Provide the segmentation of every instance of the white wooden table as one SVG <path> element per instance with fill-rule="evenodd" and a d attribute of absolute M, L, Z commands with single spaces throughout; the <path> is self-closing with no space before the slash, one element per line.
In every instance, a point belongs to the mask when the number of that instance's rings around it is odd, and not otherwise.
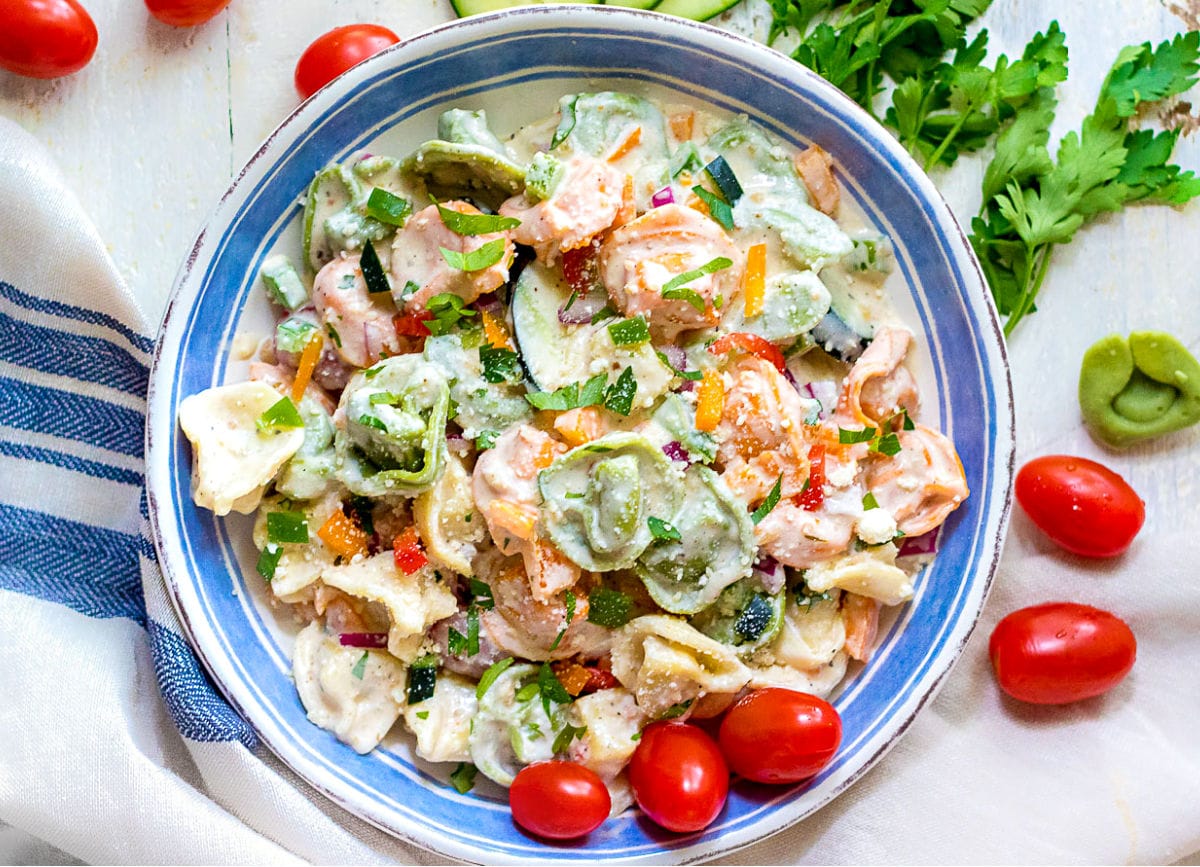
<path fill-rule="evenodd" d="M 176 272 L 199 227 L 240 166 L 299 101 L 291 84 L 295 60 L 313 38 L 335 26 L 360 21 L 385 24 L 403 37 L 454 17 L 446 0 L 238 0 L 209 24 L 189 30 L 174 30 L 151 19 L 137 0 L 83 0 L 100 28 L 100 46 L 90 65 L 78 75 L 52 82 L 25 80 L 0 71 L 0 113 L 19 122 L 50 149 L 92 216 L 115 261 L 152 322 L 160 318 Z M 1147 501 L 1147 529 L 1167 526 L 1200 540 L 1200 510 L 1179 507 L 1200 493 L 1200 428 L 1117 454 L 1098 447 L 1080 425 L 1075 391 L 1081 354 L 1093 341 L 1109 333 L 1145 329 L 1167 329 L 1200 354 L 1200 268 L 1195 267 L 1200 232 L 1200 205 L 1183 209 L 1135 208 L 1081 232 L 1070 248 L 1058 251 L 1036 313 L 1023 322 L 1010 346 L 1017 412 L 1019 463 L 1038 454 L 1064 452 L 1099 458 L 1124 475 Z M 1034 0 L 996 0 L 983 21 L 992 33 L 992 50 L 1018 56 L 1027 38 L 1057 15 L 1071 47 L 1070 80 L 1059 88 L 1061 103 L 1053 140 L 1081 122 L 1117 49 L 1128 42 L 1159 41 L 1187 27 L 1186 15 L 1153 0 L 1064 0 L 1051 6 Z M 935 177 L 960 218 L 966 223 L 978 206 L 981 160 L 966 157 L 950 172 Z M 1007 554 L 1045 544 L 1016 513 Z M 1182 166 L 1200 169 L 1200 141 L 1184 139 L 1175 154 Z M 1200 561 L 1200 543 L 1179 555 Z"/>

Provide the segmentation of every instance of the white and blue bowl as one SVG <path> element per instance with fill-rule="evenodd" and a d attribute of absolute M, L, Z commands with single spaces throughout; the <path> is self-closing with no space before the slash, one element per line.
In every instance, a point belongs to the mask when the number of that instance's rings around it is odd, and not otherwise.
<path fill-rule="evenodd" d="M 314 96 L 277 129 L 243 170 L 209 219 L 179 275 L 159 339 L 151 383 L 147 457 L 153 526 L 167 586 L 194 647 L 220 689 L 277 755 L 323 794 L 384 830 L 449 857 L 484 862 L 633 860 L 675 862 L 715 857 L 796 823 L 844 790 L 891 747 L 951 669 L 977 620 L 995 570 L 1007 523 L 1014 442 L 1011 391 L 1000 326 L 965 235 L 930 181 L 888 133 L 845 96 L 804 67 L 762 46 L 711 28 L 660 15 L 599 6 L 536 6 L 460 21 L 417 36 L 358 66 Z M 703 832 L 678 836 L 658 830 L 634 809 L 572 845 L 548 845 L 516 829 L 501 791 L 484 789 L 461 796 L 445 784 L 445 770 L 413 760 L 401 735 L 369 755 L 360 756 L 308 721 L 290 678 L 290 627 L 273 613 L 255 569 L 249 518 L 218 519 L 191 504 L 190 451 L 175 422 L 180 401 L 187 395 L 246 375 L 234 345 L 235 334 L 266 333 L 272 320 L 255 275 L 272 250 L 298 251 L 302 195 L 317 169 L 363 151 L 402 155 L 433 134 L 438 113 L 450 107 L 483 108 L 502 134 L 552 112 L 560 94 L 592 89 L 634 89 L 678 101 L 744 114 L 794 146 L 818 143 L 832 155 L 845 193 L 894 244 L 900 274 L 894 304 L 916 332 L 920 346 L 916 366 L 923 393 L 922 419 L 951 435 L 962 458 L 972 496 L 947 521 L 939 556 L 917 581 L 916 596 L 889 626 L 870 664 L 852 676 L 835 700 L 844 724 L 844 744 L 832 763 L 808 785 L 773 788 L 735 784 L 724 812 Z"/>

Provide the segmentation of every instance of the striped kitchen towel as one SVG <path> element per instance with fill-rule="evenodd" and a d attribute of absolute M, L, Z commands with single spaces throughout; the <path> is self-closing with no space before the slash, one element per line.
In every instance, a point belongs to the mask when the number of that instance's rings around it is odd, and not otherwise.
<path fill-rule="evenodd" d="M 151 325 L 137 308 L 78 201 L 32 136 L 0 117 L 0 467 L 0 735 L 0 864 L 47 858 L 105 863 L 279 863 L 299 858 L 329 862 L 413 861 L 417 853 L 351 817 L 306 788 L 257 744 L 255 734 L 212 687 L 185 640 L 162 583 L 149 534 L 143 476 L 145 396 L 153 346 Z"/>

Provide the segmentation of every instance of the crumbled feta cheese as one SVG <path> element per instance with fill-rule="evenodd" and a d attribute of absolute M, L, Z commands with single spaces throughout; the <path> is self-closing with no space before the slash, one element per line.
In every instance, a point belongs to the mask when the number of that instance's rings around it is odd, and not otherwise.
<path fill-rule="evenodd" d="M 893 539 L 897 532 L 897 526 L 895 518 L 888 510 L 881 508 L 868 509 L 857 522 L 856 533 L 861 540 L 868 544 L 882 544 Z"/>

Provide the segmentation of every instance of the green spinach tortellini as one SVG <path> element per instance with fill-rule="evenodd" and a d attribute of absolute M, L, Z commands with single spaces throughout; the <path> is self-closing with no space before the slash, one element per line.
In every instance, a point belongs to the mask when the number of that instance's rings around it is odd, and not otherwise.
<path fill-rule="evenodd" d="M 354 376 L 344 389 L 339 410 L 345 417 L 336 437 L 338 477 L 352 492 L 364 496 L 381 496 L 389 494 L 415 495 L 430 487 L 442 472 L 446 454 L 445 431 L 450 399 L 448 382 L 443 372 L 416 354 L 388 358 Z"/>
<path fill-rule="evenodd" d="M 638 560 L 635 568 L 655 602 L 666 611 L 677 614 L 692 614 L 712 604 L 727 586 L 750 574 L 756 545 L 753 523 L 744 505 L 729 489 L 716 473 L 702 466 L 692 466 L 685 475 L 683 506 L 672 514 L 671 523 L 678 532 L 679 540 L 657 540 Z"/>
<path fill-rule="evenodd" d="M 629 568 L 653 540 L 648 518 L 675 514 L 684 494 L 679 474 L 660 449 L 639 434 L 623 432 L 610 434 L 558 457 L 550 466 L 539 474 L 539 486 L 543 500 L 539 520 L 549 537 L 565 556 L 589 571 L 607 571 Z"/>

